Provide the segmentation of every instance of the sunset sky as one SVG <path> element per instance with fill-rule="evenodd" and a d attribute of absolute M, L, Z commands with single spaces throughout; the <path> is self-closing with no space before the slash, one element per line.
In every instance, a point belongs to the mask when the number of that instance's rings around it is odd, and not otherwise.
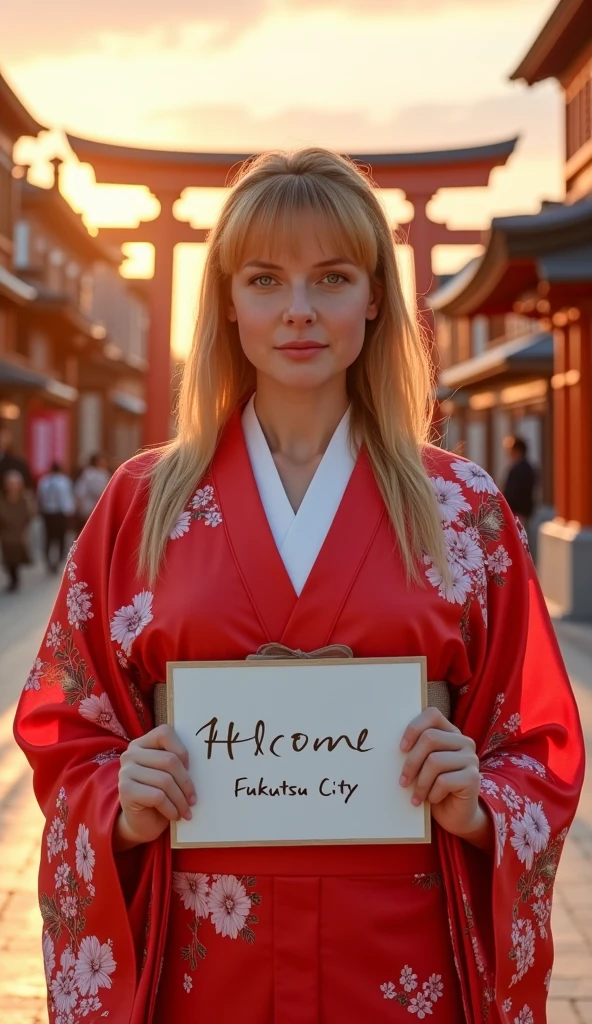
<path fill-rule="evenodd" d="M 272 147 L 320 144 L 346 151 L 391 151 L 455 147 L 521 136 L 517 150 L 506 167 L 494 170 L 489 189 L 449 190 L 433 199 L 429 215 L 452 226 L 484 227 L 495 214 L 536 210 L 542 198 L 562 198 L 563 127 L 562 100 L 558 83 L 547 82 L 531 89 L 507 79 L 556 5 L 556 0 L 228 0 L 141 0 L 107 0 L 88 6 L 76 0 L 59 0 L 55 5 L 30 0 L 3 14 L 0 44 L 0 70 L 35 117 L 53 131 L 37 148 L 37 157 L 63 147 L 57 132 L 62 128 L 82 136 L 159 148 L 246 151 Z M 156 212 L 148 196 L 128 197 L 116 204 L 109 190 L 93 188 L 91 176 L 74 164 L 63 172 L 61 188 L 91 226 L 108 221 L 148 219 Z M 185 349 L 194 311 L 200 252 L 184 248 L 179 254 L 176 294 L 175 347 Z M 195 223 L 210 223 L 220 197 L 189 195 L 179 211 Z M 436 252 L 436 271 L 455 269 L 470 253 Z M 406 214 L 400 196 L 394 195 L 388 205 L 394 220 Z M 15 156 L 29 161 L 32 147 L 21 142 Z M 33 168 L 34 181 L 49 183 L 41 163 Z"/>

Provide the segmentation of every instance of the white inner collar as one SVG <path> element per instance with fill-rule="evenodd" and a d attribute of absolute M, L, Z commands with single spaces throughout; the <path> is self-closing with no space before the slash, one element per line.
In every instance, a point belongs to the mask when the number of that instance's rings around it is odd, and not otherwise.
<path fill-rule="evenodd" d="M 242 427 L 251 464 L 265 513 L 278 550 L 296 593 L 300 595 L 328 533 L 356 463 L 356 458 L 349 445 L 349 409 L 344 414 L 326 450 L 297 512 L 291 506 L 256 414 L 253 395 L 245 407 L 242 417 Z"/>

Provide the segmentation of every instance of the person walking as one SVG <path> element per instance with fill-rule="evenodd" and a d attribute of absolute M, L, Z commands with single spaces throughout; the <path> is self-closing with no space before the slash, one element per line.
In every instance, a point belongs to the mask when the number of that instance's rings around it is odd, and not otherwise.
<path fill-rule="evenodd" d="M 105 458 L 102 454 L 96 453 L 91 456 L 87 465 L 82 471 L 75 484 L 74 488 L 77 510 L 77 518 L 78 532 L 83 528 L 97 504 L 110 479 L 110 475 Z"/>
<path fill-rule="evenodd" d="M 504 447 L 509 451 L 510 465 L 503 488 L 503 494 L 510 508 L 518 518 L 527 530 L 534 510 L 534 496 L 537 477 L 535 468 L 527 458 L 528 445 L 523 438 L 516 436 L 510 436 L 504 440 Z"/>
<path fill-rule="evenodd" d="M 48 472 L 39 479 L 37 490 L 37 498 L 38 508 L 44 522 L 45 532 L 45 556 L 48 572 L 56 573 L 65 555 L 66 534 L 75 511 L 74 489 L 71 479 L 63 471 L 59 463 L 54 462 Z"/>
<path fill-rule="evenodd" d="M 9 577 L 9 583 L 6 589 L 10 592 L 16 591 L 20 584 L 20 566 L 31 563 L 28 539 L 28 527 L 33 515 L 33 509 L 25 491 L 23 474 L 11 468 L 3 477 L 3 485 L 0 491 L 0 544 L 3 562 Z"/>
<path fill-rule="evenodd" d="M 60 592 L 18 707 L 14 734 L 33 767 L 35 792 L 47 819 L 38 877 L 51 1024 L 108 1018 L 109 1024 L 168 1024 L 181 1021 L 271 1024 L 392 1024 L 428 1018 L 436 1024 L 543 1022 L 553 953 L 550 918 L 553 879 L 583 781 L 583 741 L 575 701 L 522 532 L 494 481 L 480 466 L 429 443 L 433 396 L 428 348 L 406 306 L 391 229 L 371 180 L 353 161 L 325 149 L 266 153 L 244 164 L 209 238 L 196 334 L 184 372 L 176 438 L 127 462 L 115 473 L 68 560 Z M 431 842 L 317 845 L 308 832 L 293 845 L 171 845 L 169 822 L 192 818 L 199 829 L 204 780 L 192 775 L 188 751 L 173 726 L 155 722 L 155 711 L 170 662 L 241 662 L 270 648 L 296 656 L 344 649 L 357 658 L 423 658 L 428 681 L 445 681 L 449 708 L 427 707 L 392 735 L 393 769 L 379 784 L 432 816 Z M 286 670 L 285 685 L 296 702 L 299 673 Z M 254 812 L 237 799 L 234 828 Z M 359 802 L 348 805 L 358 825 L 365 814 Z M 403 771 L 393 771 L 399 749 Z"/>
<path fill-rule="evenodd" d="M 0 426 L 0 488 L 1 490 L 5 475 L 12 470 L 19 472 L 23 479 L 25 489 L 32 492 L 34 489 L 33 479 L 27 462 L 22 458 L 16 455 L 14 451 L 14 441 L 11 429 L 5 426 Z"/>

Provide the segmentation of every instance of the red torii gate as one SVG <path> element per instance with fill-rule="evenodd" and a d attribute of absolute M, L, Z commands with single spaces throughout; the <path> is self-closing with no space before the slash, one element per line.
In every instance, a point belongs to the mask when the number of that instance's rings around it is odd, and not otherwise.
<path fill-rule="evenodd" d="M 169 437 L 171 401 L 170 387 L 171 371 L 170 344 L 174 247 L 181 242 L 205 242 L 208 229 L 196 229 L 174 217 L 173 207 L 184 189 L 192 187 L 225 187 L 240 164 L 253 154 L 204 153 L 152 150 L 109 144 L 67 135 L 70 146 L 80 161 L 92 165 L 98 183 L 145 185 L 160 203 L 160 214 L 155 220 L 141 223 L 137 228 L 101 228 L 100 237 L 119 245 L 130 242 L 152 243 L 155 251 L 154 275 L 150 282 L 150 322 L 147 382 L 147 407 L 144 442 L 148 445 L 160 443 Z M 427 204 L 441 188 L 487 186 L 492 168 L 506 164 L 517 143 L 516 138 L 498 143 L 457 149 L 416 153 L 352 154 L 352 159 L 368 167 L 378 187 L 401 189 L 414 208 L 414 218 L 404 225 L 414 255 L 416 288 L 420 305 L 432 287 L 431 251 L 437 244 L 474 244 L 483 241 L 480 230 L 454 230 L 430 220 L 426 212 Z"/>

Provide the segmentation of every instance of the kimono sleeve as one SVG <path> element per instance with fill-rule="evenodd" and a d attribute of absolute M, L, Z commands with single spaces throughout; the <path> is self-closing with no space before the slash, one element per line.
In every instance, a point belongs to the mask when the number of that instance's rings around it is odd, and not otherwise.
<path fill-rule="evenodd" d="M 523 531 L 497 489 L 474 503 L 467 517 L 469 530 L 478 531 L 483 545 L 483 586 L 462 624 L 474 674 L 460 692 L 454 723 L 475 740 L 482 772 L 481 799 L 490 815 L 495 831 L 495 851 L 489 855 L 444 832 L 439 836 L 450 905 L 457 959 L 461 959 L 469 1021 L 537 1024 L 546 1020 L 545 1010 L 553 957 L 550 920 L 554 879 L 566 834 L 575 814 L 583 777 L 583 742 L 577 708 Z"/>
<path fill-rule="evenodd" d="M 15 722 L 15 736 L 33 768 L 35 794 L 46 819 L 41 852 L 39 899 L 43 923 L 43 949 L 51 1022 L 93 1020 L 108 1016 L 114 1024 L 147 1021 L 159 953 L 148 932 L 150 914 L 165 915 L 163 904 L 168 860 L 166 834 L 154 843 L 115 856 L 112 849 L 112 829 L 119 810 L 118 787 L 119 758 L 130 739 L 152 728 L 151 713 L 127 664 L 126 649 L 113 640 L 121 638 L 117 613 L 135 579 L 134 560 L 140 528 L 137 475 L 124 466 L 114 477 L 68 557 L 52 616 L 20 699 Z M 151 595 L 146 590 L 140 592 L 134 628 L 138 631 L 150 615 Z M 134 635 L 127 617 L 127 652 Z"/>

